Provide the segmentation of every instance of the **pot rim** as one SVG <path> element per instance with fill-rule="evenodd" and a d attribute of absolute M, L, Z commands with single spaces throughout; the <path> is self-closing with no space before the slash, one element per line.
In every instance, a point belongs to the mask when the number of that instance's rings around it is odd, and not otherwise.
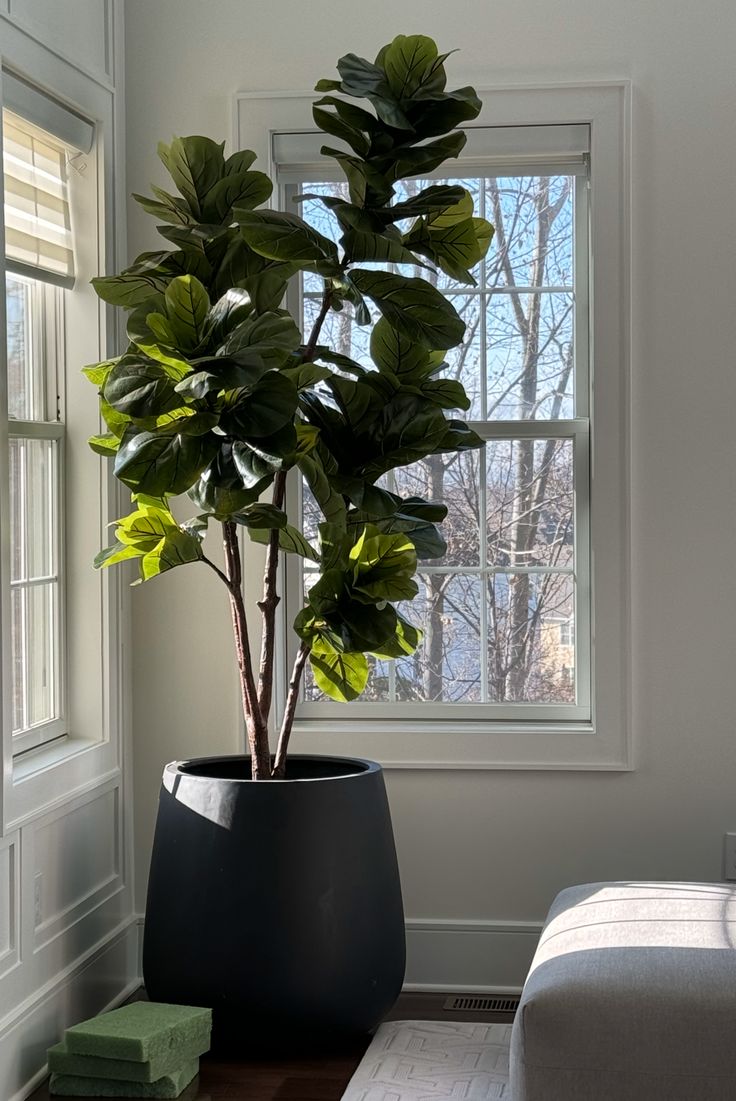
<path fill-rule="evenodd" d="M 289 755 L 290 761 L 333 762 L 343 765 L 356 765 L 356 771 L 345 774 L 286 778 L 274 782 L 273 786 L 277 788 L 285 784 L 302 783 L 320 783 L 355 779 L 382 771 L 382 766 L 376 761 L 356 757 L 331 754 L 306 754 L 298 753 Z M 206 774 L 189 771 L 190 766 L 199 766 L 234 760 L 250 761 L 250 754 L 218 754 L 169 762 L 164 768 L 164 774 L 172 774 L 185 776 L 190 780 L 204 780 L 221 779 L 227 783 L 263 785 L 263 781 L 255 781 L 251 778 L 241 777 L 214 777 Z"/>

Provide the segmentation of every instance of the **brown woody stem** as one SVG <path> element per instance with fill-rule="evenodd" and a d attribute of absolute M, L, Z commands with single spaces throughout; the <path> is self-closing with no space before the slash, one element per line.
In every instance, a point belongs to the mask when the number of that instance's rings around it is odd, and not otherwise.
<path fill-rule="evenodd" d="M 270 754 L 267 728 L 262 719 L 253 672 L 249 643 L 246 612 L 242 592 L 242 570 L 236 525 L 231 520 L 222 524 L 226 566 L 237 661 L 239 670 L 243 710 L 251 756 L 252 780 L 270 779 Z"/>
<path fill-rule="evenodd" d="M 267 550 L 263 586 L 263 597 L 258 603 L 263 622 L 258 690 L 258 703 L 263 722 L 267 727 L 271 708 L 275 643 L 276 610 L 280 600 L 276 587 L 279 556 L 279 529 L 273 528 L 270 533 Z M 279 471 L 275 476 L 273 489 L 272 504 L 278 508 L 282 508 L 285 494 L 286 476 L 285 471 Z"/>
<path fill-rule="evenodd" d="M 285 710 L 281 727 L 272 776 L 277 779 L 285 779 L 287 753 L 299 691 L 303 671 L 310 651 L 310 645 L 303 640 L 295 659 L 290 681 Z"/>

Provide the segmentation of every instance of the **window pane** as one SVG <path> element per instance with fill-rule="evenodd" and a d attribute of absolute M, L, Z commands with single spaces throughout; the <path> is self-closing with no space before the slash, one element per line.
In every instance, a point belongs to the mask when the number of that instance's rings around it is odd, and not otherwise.
<path fill-rule="evenodd" d="M 486 216 L 496 227 L 495 237 L 487 258 L 487 281 L 489 285 L 528 287 L 554 286 L 573 287 L 573 209 L 574 179 L 568 176 L 541 177 L 537 176 L 486 179 L 485 192 Z"/>
<path fill-rule="evenodd" d="M 57 484 L 58 442 L 54 440 L 19 438 L 10 438 L 11 581 L 53 576 L 57 570 L 58 521 L 57 516 Z"/>
<path fill-rule="evenodd" d="M 487 565 L 501 567 L 571 567 L 573 563 L 574 512 L 573 505 L 573 441 L 568 439 L 526 440 L 490 440 L 486 445 L 487 490 Z"/>
<path fill-rule="evenodd" d="M 448 566 L 476 566 L 480 564 L 480 471 L 484 456 L 479 450 L 456 454 L 441 454 L 394 471 L 392 489 L 403 497 L 417 496 L 445 504 L 449 513 L 440 527 L 440 532 L 447 545 L 447 553 L 441 558 L 427 561 Z"/>
<path fill-rule="evenodd" d="M 527 294 L 515 293 L 491 295 L 487 301 L 487 361 L 488 417 L 495 419 L 533 419 L 564 418 L 573 417 L 573 312 L 574 300 L 572 294 Z"/>
<path fill-rule="evenodd" d="M 574 617 L 574 582 L 569 574 L 495 574 L 487 582 L 489 636 L 488 677 L 490 699 L 499 702 L 575 703 L 575 659 L 573 623 Z"/>
<path fill-rule="evenodd" d="M 332 351 L 348 356 L 369 368 L 373 366 L 369 351 L 371 326 L 358 326 L 355 320 L 352 306 L 347 304 L 337 313 L 333 311 L 329 313 L 321 329 L 319 343 L 330 347 Z M 306 297 L 303 306 L 303 329 L 306 339 L 309 335 L 320 308 L 320 298 Z M 378 316 L 376 312 L 374 321 Z"/>
<path fill-rule="evenodd" d="M 14 677 L 13 694 L 13 731 L 18 732 L 51 720 L 57 717 L 56 656 L 58 645 L 58 584 L 53 581 L 34 585 L 14 587 L 12 591 L 12 648 Z"/>
<path fill-rule="evenodd" d="M 8 412 L 11 419 L 20 420 L 41 420 L 45 418 L 45 384 L 40 342 L 44 289 L 32 281 L 7 273 L 6 278 L 7 343 L 8 355 Z"/>

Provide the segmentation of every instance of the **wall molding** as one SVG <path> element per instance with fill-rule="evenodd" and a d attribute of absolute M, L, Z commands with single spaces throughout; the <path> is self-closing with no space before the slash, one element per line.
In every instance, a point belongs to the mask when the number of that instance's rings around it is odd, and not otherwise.
<path fill-rule="evenodd" d="M 407 968 L 404 990 L 422 992 L 515 993 L 521 991 L 544 923 L 512 920 L 463 920 L 406 918 Z"/>
<path fill-rule="evenodd" d="M 17 1007 L 0 1020 L 0 1095 L 10 1101 L 21 1101 L 29 1095 L 46 1075 L 46 1052 L 49 1046 L 58 1042 L 61 1031 L 73 1023 L 115 1007 L 127 998 L 140 984 L 137 964 L 138 954 L 138 928 L 135 918 L 127 918 L 116 929 L 69 967 L 60 972 Z"/>

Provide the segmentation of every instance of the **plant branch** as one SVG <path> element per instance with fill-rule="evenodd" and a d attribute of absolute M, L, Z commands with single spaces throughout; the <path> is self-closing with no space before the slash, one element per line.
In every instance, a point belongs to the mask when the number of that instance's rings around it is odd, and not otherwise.
<path fill-rule="evenodd" d="M 237 660 L 240 677 L 243 710 L 251 755 L 252 779 L 257 780 L 270 779 L 270 755 L 267 729 L 262 720 L 253 672 L 248 635 L 247 620 L 242 590 L 242 567 L 236 525 L 231 520 L 222 524 L 227 573 L 229 581 L 230 601 Z"/>
<path fill-rule="evenodd" d="M 322 326 L 331 306 L 332 298 L 332 292 L 329 288 L 324 291 L 319 313 L 316 318 L 302 356 L 300 361 L 304 363 L 310 362 L 315 350 Z"/>
<path fill-rule="evenodd" d="M 211 560 L 207 556 L 203 554 L 201 560 L 213 570 L 220 579 L 227 587 L 229 592 L 232 592 L 231 582 L 225 573 Z"/>
<path fill-rule="evenodd" d="M 272 699 L 276 612 L 280 599 L 276 587 L 279 556 L 279 529 L 275 528 L 270 532 L 266 555 L 266 560 L 263 584 L 263 598 L 257 603 L 262 615 L 262 633 L 258 693 L 258 703 L 263 723 L 268 725 Z M 275 474 L 273 489 L 272 504 L 278 508 L 282 508 L 285 494 L 286 472 L 280 471 Z"/>
<path fill-rule="evenodd" d="M 307 642 L 302 641 L 296 656 L 289 685 L 287 698 L 272 775 L 276 779 L 285 779 L 288 743 L 290 738 L 303 670 L 311 648 Z"/>

